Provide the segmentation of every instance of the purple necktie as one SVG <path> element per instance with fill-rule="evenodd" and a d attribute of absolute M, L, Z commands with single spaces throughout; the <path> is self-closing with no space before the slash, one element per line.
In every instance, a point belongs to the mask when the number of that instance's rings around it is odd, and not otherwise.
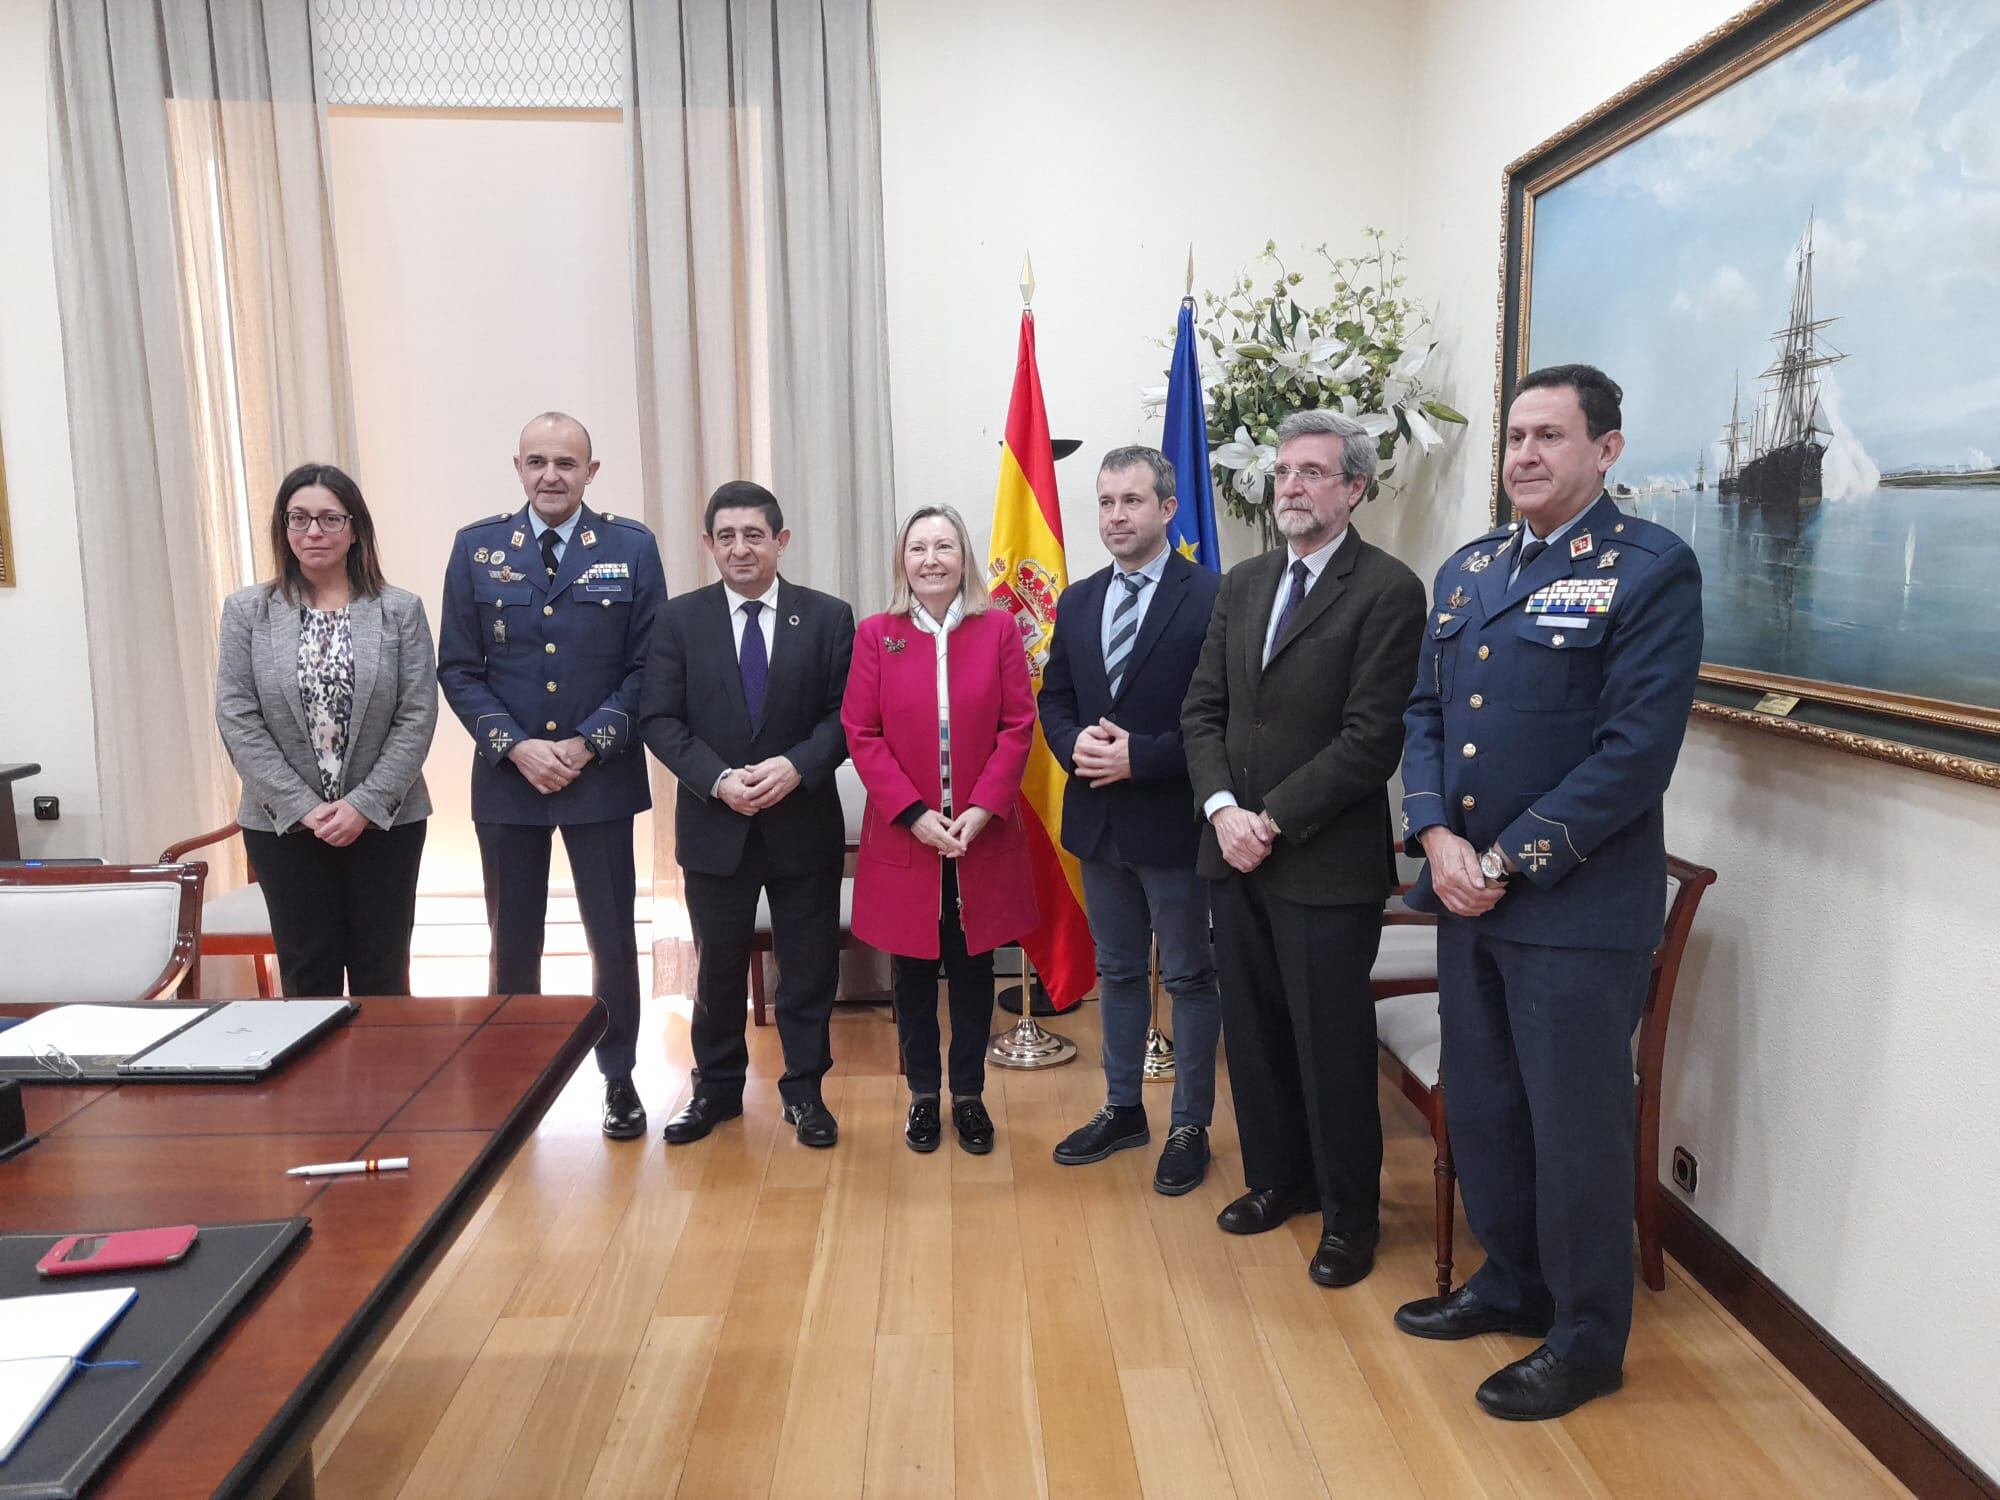
<path fill-rule="evenodd" d="M 739 659 L 739 665 L 745 701 L 753 724 L 760 718 L 768 679 L 768 655 L 758 615 L 763 607 L 761 601 L 751 600 L 740 606 L 746 619 Z"/>
<path fill-rule="evenodd" d="M 1276 628 L 1271 638 L 1272 652 L 1283 641 L 1286 629 L 1293 615 L 1305 596 L 1310 571 L 1304 559 L 1294 560 L 1291 569 L 1291 586 L 1280 612 Z"/>

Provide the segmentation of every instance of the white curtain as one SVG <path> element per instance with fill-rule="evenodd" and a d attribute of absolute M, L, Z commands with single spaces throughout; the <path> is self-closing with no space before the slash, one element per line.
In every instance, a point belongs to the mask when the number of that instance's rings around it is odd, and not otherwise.
<path fill-rule="evenodd" d="M 670 587 L 675 594 L 713 581 L 712 565 L 697 543 L 707 496 L 727 479 L 752 478 L 773 490 L 794 533 L 781 570 L 788 579 L 849 599 L 859 616 L 885 606 L 896 516 L 892 482 L 877 82 L 870 0 L 630 0 L 626 117 L 633 206 L 633 273 L 642 474 L 648 522 L 661 538 Z M 691 992 L 694 962 L 673 848 L 672 781 L 655 768 L 656 987 Z"/>
<path fill-rule="evenodd" d="M 222 597 L 269 570 L 268 515 L 279 478 L 296 463 L 320 459 L 353 470 L 355 446 L 327 190 L 322 110 L 317 106 L 306 0 L 54 0 L 50 105 L 56 255 L 107 858 L 149 860 L 170 842 L 229 820 L 236 782 L 212 727 L 216 625 Z"/>
<path fill-rule="evenodd" d="M 876 61 L 870 0 L 631 0 L 627 123 L 633 203 L 634 294 L 643 470 L 649 522 L 660 532 L 675 592 L 713 580 L 708 560 L 694 545 L 708 493 L 728 478 L 753 478 L 774 490 L 794 533 L 783 571 L 795 581 L 846 597 L 863 613 L 886 604 L 888 554 L 894 535 Z"/>

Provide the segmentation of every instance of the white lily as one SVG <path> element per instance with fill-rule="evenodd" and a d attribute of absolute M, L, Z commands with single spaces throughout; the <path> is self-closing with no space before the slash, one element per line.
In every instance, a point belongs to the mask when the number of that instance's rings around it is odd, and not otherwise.
<path fill-rule="evenodd" d="M 1383 398 L 1385 407 L 1394 408 L 1402 405 L 1417 387 L 1415 378 L 1436 345 L 1412 346 L 1404 352 L 1391 368 L 1384 382 Z"/>
<path fill-rule="evenodd" d="M 1254 498 L 1261 494 L 1264 480 L 1276 462 L 1276 450 L 1273 446 L 1253 442 L 1246 426 L 1240 425 L 1236 428 L 1233 440 L 1214 449 L 1210 456 L 1212 464 L 1234 471 L 1231 482 L 1239 494 L 1247 498 Z"/>
<path fill-rule="evenodd" d="M 1334 368 L 1318 372 L 1322 380 L 1336 384 L 1352 381 L 1365 373 L 1368 367 L 1366 359 L 1358 352 L 1351 355 Z"/>
<path fill-rule="evenodd" d="M 1409 405 L 1401 408 L 1401 413 L 1410 430 L 1410 434 L 1427 453 L 1442 445 L 1444 439 L 1417 406 Z"/>
<path fill-rule="evenodd" d="M 1393 416 L 1385 412 L 1358 414 L 1350 413 L 1369 437 L 1377 439 L 1396 428 L 1397 424 Z"/>
<path fill-rule="evenodd" d="M 1145 415 L 1158 415 L 1164 410 L 1169 394 L 1169 387 L 1165 384 L 1142 388 L 1140 395 L 1142 411 Z"/>

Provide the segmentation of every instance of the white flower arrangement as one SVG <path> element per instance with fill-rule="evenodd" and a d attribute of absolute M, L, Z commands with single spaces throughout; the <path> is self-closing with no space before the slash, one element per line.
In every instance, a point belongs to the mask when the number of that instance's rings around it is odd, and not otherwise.
<path fill-rule="evenodd" d="M 1277 268 L 1267 293 L 1245 272 L 1223 294 L 1205 293 L 1198 335 L 1205 343 L 1202 380 L 1213 479 L 1231 515 L 1254 523 L 1272 539 L 1270 474 L 1276 460 L 1277 427 L 1284 417 L 1298 410 L 1330 408 L 1345 412 L 1377 440 L 1380 469 L 1365 498 L 1372 499 L 1406 456 L 1406 442 L 1428 452 L 1444 443 L 1436 423 L 1463 425 L 1467 419 L 1436 396 L 1419 377 L 1436 343 L 1424 337 L 1431 323 L 1426 308 L 1402 292 L 1405 282 L 1400 251 L 1385 249 L 1381 231 L 1367 230 L 1374 248 L 1360 257 L 1335 258 L 1321 244 L 1314 253 L 1326 262 L 1332 280 L 1331 298 L 1316 306 L 1299 300 L 1304 274 L 1286 267 L 1269 241 L 1261 258 Z M 1142 403 L 1151 411 L 1165 404 L 1166 387 L 1142 390 Z"/>

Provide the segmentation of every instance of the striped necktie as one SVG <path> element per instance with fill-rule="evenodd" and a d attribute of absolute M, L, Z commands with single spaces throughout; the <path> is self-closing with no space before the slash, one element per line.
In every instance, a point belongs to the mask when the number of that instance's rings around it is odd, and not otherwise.
<path fill-rule="evenodd" d="M 1125 595 L 1118 603 L 1113 616 L 1111 638 L 1106 651 L 1106 671 L 1112 696 L 1117 697 L 1124 673 L 1129 663 L 1139 624 L 1138 599 L 1148 580 L 1144 574 L 1120 572 L 1117 576 L 1126 589 Z"/>

